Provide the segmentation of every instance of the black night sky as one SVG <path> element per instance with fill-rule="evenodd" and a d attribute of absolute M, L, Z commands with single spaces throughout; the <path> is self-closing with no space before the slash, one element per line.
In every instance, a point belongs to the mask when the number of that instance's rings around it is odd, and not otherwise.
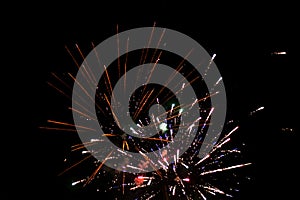
<path fill-rule="evenodd" d="M 79 140 L 75 133 L 42 130 L 37 127 L 45 125 L 48 119 L 55 119 L 72 122 L 72 113 L 67 108 L 71 105 L 71 101 L 65 98 L 47 84 L 51 79 L 51 71 L 60 74 L 76 71 L 76 67 L 65 48 L 66 45 L 73 53 L 77 43 L 86 55 L 91 49 L 91 42 L 97 44 L 116 33 L 117 23 L 120 32 L 138 27 L 153 26 L 154 21 L 157 26 L 177 30 L 191 37 L 204 47 L 210 55 L 216 54 L 215 62 L 222 74 L 227 94 L 228 107 L 227 118 L 237 120 L 241 127 L 236 142 L 243 142 L 247 145 L 244 156 L 254 164 L 245 172 L 250 173 L 253 178 L 250 182 L 243 185 L 238 199 L 261 199 L 279 197 L 290 200 L 296 193 L 298 168 L 297 137 L 299 127 L 297 123 L 298 94 L 298 79 L 296 70 L 299 64 L 296 60 L 297 52 L 294 47 L 299 35 L 296 33 L 298 17 L 295 11 L 295 6 L 287 3 L 262 5 L 248 2 L 244 4 L 220 5 L 216 3 L 192 5 L 184 2 L 173 3 L 139 2 L 140 5 L 112 2 L 105 5 L 100 2 L 94 5 L 75 3 L 63 5 L 51 4 L 37 5 L 37 9 L 19 12 L 7 32 L 11 38 L 9 43 L 10 69 L 10 93 L 14 98 L 10 102 L 17 108 L 12 111 L 18 113 L 18 119 L 8 122 L 14 131 L 7 132 L 13 137 L 3 142 L 15 150 L 7 152 L 9 160 L 8 164 L 9 172 L 5 175 L 9 178 L 4 184 L 9 186 L 3 196 L 12 199 L 17 195 L 32 199 L 57 198 L 76 199 L 82 195 L 89 199 L 89 194 L 73 194 L 56 175 L 64 169 L 62 161 L 71 143 Z M 262 106 L 263 110 L 249 117 L 249 113 Z M 286 52 L 286 55 L 277 55 L 273 52 Z"/>

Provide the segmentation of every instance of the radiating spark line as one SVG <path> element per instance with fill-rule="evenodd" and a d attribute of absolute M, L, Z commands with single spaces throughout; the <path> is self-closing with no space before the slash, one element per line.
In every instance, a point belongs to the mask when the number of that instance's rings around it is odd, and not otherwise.
<path fill-rule="evenodd" d="M 171 140 L 159 138 L 142 138 L 145 140 L 155 140 L 165 142 L 173 142 Z"/>
<path fill-rule="evenodd" d="M 209 119 L 211 115 L 214 110 L 214 108 L 213 106 L 210 110 L 210 111 L 206 119 L 205 120 L 205 121 L 202 127 L 202 131 L 206 126 L 206 124 Z"/>
<path fill-rule="evenodd" d="M 99 171 L 103 165 L 106 161 L 108 157 L 112 154 L 113 150 L 106 156 L 106 157 L 103 161 L 92 174 L 88 179 L 83 186 L 84 187 L 92 181 L 90 180 L 93 180 L 95 176 Z"/>
<path fill-rule="evenodd" d="M 127 153 L 123 150 L 119 149 L 116 150 L 123 154 L 127 156 L 132 157 L 132 155 Z"/>
<path fill-rule="evenodd" d="M 210 154 L 207 154 L 207 155 L 195 164 L 195 166 L 196 166 L 204 161 L 210 157 Z"/>
<path fill-rule="evenodd" d="M 159 48 L 158 48 L 165 33 L 166 29 L 163 29 L 163 31 L 160 37 L 154 52 L 151 59 L 150 63 L 153 63 L 153 61 L 157 51 Z"/>
<path fill-rule="evenodd" d="M 93 155 L 91 154 L 87 156 L 76 163 L 72 165 L 57 175 L 60 176 L 68 171 L 81 163 L 89 158 L 93 157 Z"/>
<path fill-rule="evenodd" d="M 119 36 L 118 23 L 116 26 L 116 30 L 117 34 L 116 32 L 117 40 L 117 46 L 118 60 L 117 58 L 118 66 L 118 74 L 119 76 L 117 77 L 120 77 L 121 71 L 120 72 L 121 68 L 120 65 L 121 67 L 120 60 L 120 47 L 119 40 Z"/>
<path fill-rule="evenodd" d="M 207 100 L 206 99 L 211 97 L 219 93 L 218 91 L 214 93 L 206 96 L 198 100 L 197 99 L 194 101 L 197 101 L 197 103 L 203 101 Z M 179 105 L 174 108 L 175 109 L 177 109 L 181 107 L 181 109 L 183 109 L 187 108 L 193 104 L 194 102 L 186 105 Z M 164 116 L 164 115 L 168 114 L 169 111 L 165 111 L 165 112 L 159 115 L 158 117 Z M 173 117 L 169 118 L 172 119 L 172 118 Z"/>
<path fill-rule="evenodd" d="M 241 153 L 241 151 L 233 149 L 234 150 L 221 150 L 221 152 L 228 153 Z"/>
<path fill-rule="evenodd" d="M 51 83 L 49 82 L 47 82 L 49 86 L 50 86 L 56 90 L 64 96 L 69 99 L 70 99 L 72 98 L 60 89 Z M 92 114 L 88 109 L 76 101 L 73 102 L 87 112 L 91 114 Z M 102 108 L 98 106 L 99 110 L 103 113 L 104 113 L 102 109 L 100 109 Z M 79 97 L 82 101 L 87 102 L 83 99 L 81 98 L 83 97 Z"/>
<path fill-rule="evenodd" d="M 176 188 L 176 184 L 173 188 L 172 193 L 173 197 L 175 194 Z"/>
<path fill-rule="evenodd" d="M 133 134 L 138 135 L 140 134 L 132 127 L 130 127 L 130 131 L 131 130 Z"/>
<path fill-rule="evenodd" d="M 68 109 L 72 110 L 72 111 L 77 113 L 90 119 L 95 121 L 98 120 L 94 118 L 89 115 L 78 110 L 74 108 L 70 107 Z"/>
<path fill-rule="evenodd" d="M 220 77 L 214 85 L 215 86 L 219 84 L 219 83 L 222 79 L 222 77 Z"/>
<path fill-rule="evenodd" d="M 84 62 L 86 66 L 87 67 L 83 69 L 85 70 L 87 77 L 88 75 L 89 80 L 91 80 L 94 85 L 97 81 L 95 78 L 95 77 L 90 76 L 94 73 L 91 73 L 91 71 L 89 65 L 86 61 L 85 57 L 82 52 L 78 44 L 75 44 L 75 45 L 81 56 L 84 61 Z M 83 64 L 82 66 L 84 66 Z M 89 69 L 89 73 L 88 71 Z"/>
<path fill-rule="evenodd" d="M 200 194 L 203 199 L 204 200 L 206 200 L 206 198 L 203 193 L 199 190 L 197 190 L 199 194 Z"/>
<path fill-rule="evenodd" d="M 249 115 L 252 115 L 259 111 L 264 109 L 264 106 L 262 106 L 258 108 L 253 111 L 250 112 Z"/>
<path fill-rule="evenodd" d="M 73 148 L 71 151 L 71 152 L 76 151 L 81 149 L 85 149 L 86 147 L 94 145 L 94 143 L 89 143 L 87 144 L 82 146 L 76 147 L 78 148 Z"/>
<path fill-rule="evenodd" d="M 176 84 L 174 88 L 177 88 L 182 82 L 183 81 L 187 80 L 187 78 L 195 72 L 195 69 L 193 69 L 184 77 L 182 77 L 180 81 Z M 192 82 L 185 83 L 183 83 L 187 85 L 184 85 L 184 88 L 182 86 L 181 89 L 176 92 L 176 94 L 180 92 L 185 88 L 189 85 L 194 82 L 197 77 L 196 78 L 191 81 Z"/>
<path fill-rule="evenodd" d="M 185 88 L 189 85 L 190 85 L 198 79 L 200 78 L 198 77 L 195 78 L 187 83 L 186 82 Z M 184 80 L 187 80 L 185 79 L 189 76 L 185 76 L 187 77 L 181 79 L 181 82 L 180 80 L 174 88 L 177 88 L 180 83 Z M 179 95 L 177 94 L 180 93 L 184 88 L 181 87 L 181 88 L 176 91 L 175 94 L 175 95 Z M 172 97 L 170 97 L 163 102 L 166 102 Z M 170 92 L 167 93 L 169 94 Z M 191 72 L 190 74 L 192 74 Z M 168 96 L 170 95 L 168 95 L 166 95 Z"/>
<path fill-rule="evenodd" d="M 92 90 L 96 84 L 97 85 L 96 81 L 94 82 L 93 83 L 94 79 L 93 81 L 92 78 L 90 74 L 87 69 L 88 67 L 82 64 L 81 67 L 85 73 L 81 73 L 84 74 L 86 74 L 87 78 L 85 78 L 85 79 L 89 85 Z"/>
<path fill-rule="evenodd" d="M 214 149 L 216 149 L 220 148 L 225 144 L 230 141 L 230 138 L 228 138 L 216 146 L 215 147 Z"/>
<path fill-rule="evenodd" d="M 107 80 L 107 82 L 105 79 L 104 83 L 105 81 L 105 85 L 108 91 L 110 91 L 110 92 L 112 95 L 112 99 L 114 100 L 113 92 L 110 80 L 108 73 L 106 69 L 106 67 L 104 64 L 103 66 Z M 92 42 L 93 49 L 95 53 L 95 55 L 99 64 L 100 66 L 101 64 L 100 59 L 97 51 L 96 50 L 96 49 L 93 43 Z"/>
<path fill-rule="evenodd" d="M 179 163 L 182 165 L 187 169 L 189 169 L 189 166 L 182 162 Z"/>
<path fill-rule="evenodd" d="M 141 54 L 139 65 L 142 65 L 143 58 L 144 56 L 145 48 L 143 48 Z"/>
<path fill-rule="evenodd" d="M 73 129 L 69 128 L 71 129 L 66 128 L 62 128 L 52 127 L 46 127 L 42 126 L 38 128 L 43 129 L 52 130 L 67 131 L 74 132 L 78 131 L 82 131 L 84 130 L 79 130 Z"/>
<path fill-rule="evenodd" d="M 105 93 L 104 96 L 107 103 L 111 109 L 110 109 L 113 116 L 119 128 L 120 127 L 121 129 L 121 125 L 117 117 L 112 109 L 111 105 Z"/>
<path fill-rule="evenodd" d="M 75 58 L 71 52 L 65 44 L 65 47 L 67 51 L 71 57 L 73 61 L 79 70 L 80 66 Z M 87 80 L 86 74 L 82 73 L 84 74 L 82 74 L 84 77 L 88 82 L 89 84 L 88 78 Z M 77 44 L 75 44 L 77 48 L 78 47 L 77 49 L 79 50 L 79 54 L 81 52 Z"/>
<path fill-rule="evenodd" d="M 150 94 L 146 95 L 146 98 L 141 107 L 139 107 L 138 112 L 134 115 L 134 119 L 136 119 L 136 118 L 139 114 L 145 105 L 152 94 L 154 90 L 153 88 L 150 93 L 149 91 L 149 93 Z"/>
<path fill-rule="evenodd" d="M 64 81 L 55 74 L 56 73 L 51 72 L 51 75 L 55 78 L 61 83 L 65 86 L 71 91 L 72 91 L 72 88 Z"/>
<path fill-rule="evenodd" d="M 203 188 L 209 191 L 213 191 L 211 192 L 222 194 L 226 196 L 232 197 L 232 196 L 217 188 L 218 187 L 206 186 L 202 186 Z"/>
<path fill-rule="evenodd" d="M 68 53 L 71 57 L 73 61 L 79 70 L 80 66 L 74 56 L 66 45 L 65 44 L 65 49 L 66 49 Z"/>
<path fill-rule="evenodd" d="M 49 82 L 47 82 L 47 84 L 56 90 L 63 95 L 69 99 L 70 99 L 72 98 L 63 91 L 51 83 Z"/>
<path fill-rule="evenodd" d="M 57 121 L 53 120 L 47 120 L 48 123 L 60 124 L 61 125 L 70 126 L 74 127 L 81 128 L 89 130 L 95 131 L 97 130 L 88 127 L 77 125 L 76 126 L 73 124 L 68 123 L 64 122 Z"/>
<path fill-rule="evenodd" d="M 240 126 L 237 126 L 226 135 L 224 136 L 226 137 L 222 138 L 222 140 L 220 141 L 222 141 L 228 138 L 229 136 L 230 138 L 230 135 L 236 131 L 239 127 Z"/>
<path fill-rule="evenodd" d="M 167 166 L 166 166 L 159 160 L 158 159 L 158 163 L 162 166 L 164 170 L 167 170 L 168 169 Z"/>
<path fill-rule="evenodd" d="M 90 146 L 88 145 L 93 144 L 104 141 L 102 140 L 91 140 L 90 142 L 86 142 L 78 144 L 72 145 L 74 146 L 71 146 L 72 151 L 74 151 L 74 149 L 80 147 L 84 148 L 86 146 Z"/>
<path fill-rule="evenodd" d="M 73 181 L 71 185 L 74 186 L 80 183 L 85 181 L 85 179 L 83 179 L 79 180 L 74 182 Z"/>
<path fill-rule="evenodd" d="M 241 164 L 228 167 L 222 168 L 217 169 L 204 172 L 203 172 L 199 175 L 204 175 L 213 173 L 218 172 L 220 172 L 236 168 L 238 168 L 250 165 L 253 163 L 244 163 L 246 164 Z"/>
<path fill-rule="evenodd" d="M 115 98 L 112 87 L 110 78 L 107 69 L 106 71 L 107 67 L 104 65 L 105 72 L 106 76 L 109 86 L 111 95 L 111 99 L 115 102 L 116 101 Z"/>
<path fill-rule="evenodd" d="M 147 85 L 149 82 L 151 78 L 156 67 L 160 57 L 162 53 L 162 51 L 161 51 L 158 56 L 158 58 L 154 64 L 153 65 L 151 69 L 150 74 L 149 74 L 144 87 L 142 93 L 143 95 L 145 90 L 147 86 Z"/>
<path fill-rule="evenodd" d="M 140 185 L 130 188 L 130 190 L 134 190 L 138 188 L 146 187 L 145 183 L 144 185 Z"/>
<path fill-rule="evenodd" d="M 279 51 L 277 52 L 273 52 L 270 54 L 275 55 L 286 55 L 288 53 L 284 51 Z"/>
<path fill-rule="evenodd" d="M 166 87 L 169 83 L 170 83 L 183 67 L 184 66 L 182 66 L 184 62 L 190 55 L 193 51 L 193 49 L 191 49 L 187 54 L 178 65 L 172 74 L 168 79 L 165 84 Z"/>
<path fill-rule="evenodd" d="M 191 180 L 189 178 L 185 178 L 181 180 L 184 180 L 182 181 L 188 182 Z"/>
<path fill-rule="evenodd" d="M 151 167 L 155 170 L 158 175 L 162 178 L 162 176 L 159 170 L 156 168 L 151 159 L 149 159 L 149 157 L 145 154 L 142 152 L 136 147 L 136 148 L 141 155 L 143 156 L 146 161 L 149 161 Z"/>
<path fill-rule="evenodd" d="M 72 78 L 74 82 L 78 84 L 78 85 L 82 90 L 92 101 L 93 102 L 94 102 L 94 98 L 90 96 L 90 95 L 86 89 L 80 84 L 82 83 L 79 83 L 75 77 L 70 73 L 67 74 Z"/>
<path fill-rule="evenodd" d="M 135 118 L 137 117 L 139 113 L 142 108 L 141 105 L 137 110 L 137 112 L 136 110 L 133 116 L 133 119 L 137 119 Z M 149 94 L 149 91 L 146 91 L 148 92 L 144 95 L 143 96 L 143 97 L 140 102 L 140 105 L 142 102 L 145 103 L 144 99 L 146 99 Z"/>
<path fill-rule="evenodd" d="M 167 87 L 168 85 L 181 70 L 183 67 L 182 65 L 187 58 L 189 57 L 193 50 L 192 48 L 182 60 L 171 75 L 170 75 L 168 79 L 165 83 L 164 86 Z M 159 92 L 149 105 L 153 105 L 153 104 L 155 100 L 158 96 L 158 94 L 160 94 L 164 88 L 161 88 Z"/>
<path fill-rule="evenodd" d="M 125 166 L 133 169 L 136 169 L 142 171 L 146 171 L 144 169 L 130 165 L 127 165 Z"/>
<path fill-rule="evenodd" d="M 126 91 L 126 87 L 127 79 L 126 81 L 127 67 L 128 54 L 129 44 L 129 36 L 127 39 L 126 50 L 126 54 L 124 66 L 124 92 Z"/>
<path fill-rule="evenodd" d="M 156 23 L 157 22 L 154 22 L 153 27 L 151 32 L 150 37 L 148 41 L 148 42 L 145 55 L 143 61 L 143 65 L 145 63 L 148 53 L 150 44 L 151 44 L 152 39 L 155 27 Z"/>

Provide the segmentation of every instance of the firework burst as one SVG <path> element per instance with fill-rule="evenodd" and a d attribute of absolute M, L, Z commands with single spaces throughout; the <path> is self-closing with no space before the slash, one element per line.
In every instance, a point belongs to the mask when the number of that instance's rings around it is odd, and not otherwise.
<path fill-rule="evenodd" d="M 222 80 L 221 75 L 214 80 L 212 88 L 208 88 L 205 81 L 205 76 L 210 73 L 216 53 L 208 60 L 203 60 L 199 64 L 204 70 L 202 74 L 198 73 L 187 59 L 193 55 L 193 49 L 186 50 L 185 56 L 179 56 L 158 47 L 169 45 L 164 43 L 165 29 L 155 37 L 155 23 L 143 49 L 130 51 L 130 37 L 125 41 L 120 40 L 117 25 L 116 46 L 117 58 L 109 66 L 101 64 L 101 53 L 91 44 L 91 52 L 104 72 L 100 79 L 96 77 L 92 67 L 92 63 L 87 62 L 86 57 L 80 47 L 76 44 L 74 53 L 66 46 L 66 50 L 78 68 L 82 70 L 82 75 L 86 84 L 69 72 L 62 77 L 52 72 L 52 81 L 47 84 L 72 101 L 73 106 L 68 109 L 85 123 L 79 124 L 54 120 L 48 120 L 47 125 L 39 128 L 50 130 L 76 132 L 89 135 L 89 139 L 73 145 L 64 161 L 66 167 L 59 173 L 59 177 L 66 180 L 68 185 L 78 191 L 82 190 L 97 194 L 109 193 L 117 199 L 210 199 L 214 197 L 224 199 L 234 197 L 239 189 L 239 181 L 247 177 L 240 177 L 236 169 L 251 165 L 251 162 L 243 162 L 241 150 L 232 141 L 232 137 L 240 127 L 232 120 L 216 128 L 217 135 L 206 140 L 208 129 L 213 125 L 212 116 L 221 107 L 213 104 L 212 97 L 220 95 Z M 173 71 L 166 71 L 163 84 L 153 83 L 153 78 L 159 76 L 156 72 L 165 65 L 172 66 Z M 129 95 L 127 107 L 120 106 L 119 96 L 131 90 L 129 82 L 134 84 L 134 90 Z M 196 95 L 192 99 L 184 93 L 189 87 L 196 91 Z M 108 148 L 103 144 L 108 140 L 118 148 Z M 101 135 L 92 123 L 98 122 L 103 132 Z M 132 118 L 132 122 L 124 123 L 122 115 Z M 185 115 L 193 115 L 192 121 L 184 121 Z M 136 74 L 134 81 L 128 73 L 135 70 Z M 173 149 L 172 144 L 176 142 L 176 137 L 180 145 Z M 122 42 L 126 53 L 121 55 L 121 44 Z M 72 90 L 72 85 L 76 85 L 81 91 Z M 250 113 L 251 115 L 264 108 L 262 107 Z M 208 152 L 202 157 L 198 156 L 202 152 Z M 116 96 L 115 88 L 121 88 Z M 181 103 L 181 99 L 187 99 L 186 103 Z M 95 96 L 91 91 L 96 87 Z M 78 60 L 83 60 L 81 66 Z M 85 166 L 83 171 L 78 170 Z M 135 66 L 145 66 L 140 68 Z"/>

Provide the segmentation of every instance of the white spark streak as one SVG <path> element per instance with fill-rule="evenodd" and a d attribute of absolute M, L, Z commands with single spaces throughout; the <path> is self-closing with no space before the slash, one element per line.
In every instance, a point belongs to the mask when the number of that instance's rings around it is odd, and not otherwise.
<path fill-rule="evenodd" d="M 140 134 L 136 131 L 135 130 L 134 128 L 130 127 L 130 131 L 131 130 L 133 134 L 139 135 Z"/>
<path fill-rule="evenodd" d="M 182 91 L 184 89 L 185 85 L 185 83 L 183 83 L 181 89 Z"/>
<path fill-rule="evenodd" d="M 162 162 L 158 160 L 159 163 L 163 168 L 165 170 L 169 169 L 166 167 L 168 166 L 165 166 Z"/>
<path fill-rule="evenodd" d="M 132 155 L 127 153 L 126 152 L 121 150 L 122 149 L 117 149 L 117 151 L 119 151 L 121 153 L 130 157 L 132 157 Z"/>
<path fill-rule="evenodd" d="M 133 166 L 129 165 L 127 165 L 125 166 L 133 169 L 137 169 L 142 171 L 146 171 L 144 169 Z"/>
<path fill-rule="evenodd" d="M 237 168 L 243 167 L 249 165 L 253 164 L 251 163 L 244 163 L 246 164 L 241 164 L 228 167 L 216 169 L 217 170 L 212 170 L 201 173 L 200 175 L 204 175 L 213 173 L 218 172 L 219 172 L 232 169 Z"/>
<path fill-rule="evenodd" d="M 202 194 L 200 190 L 197 190 L 199 194 L 200 194 L 203 199 L 204 200 L 206 200 L 206 198 L 203 194 L 203 192 Z"/>
<path fill-rule="evenodd" d="M 195 99 L 195 100 L 190 107 L 189 110 L 191 110 L 194 105 L 198 102 L 198 99 Z"/>
<path fill-rule="evenodd" d="M 82 179 L 74 182 L 72 182 L 72 186 L 76 185 L 85 181 L 87 179 Z"/>
<path fill-rule="evenodd" d="M 173 197 L 175 195 L 176 185 L 175 185 L 173 189 L 172 193 Z"/>
<path fill-rule="evenodd" d="M 182 162 L 179 163 L 181 164 L 187 169 L 189 169 L 189 167 L 185 164 Z"/>
<path fill-rule="evenodd" d="M 216 82 L 214 86 L 218 85 L 219 83 L 222 79 L 222 77 L 220 77 L 217 82 Z"/>
<path fill-rule="evenodd" d="M 207 155 L 195 164 L 195 166 L 196 166 L 205 160 L 210 157 L 210 154 Z"/>

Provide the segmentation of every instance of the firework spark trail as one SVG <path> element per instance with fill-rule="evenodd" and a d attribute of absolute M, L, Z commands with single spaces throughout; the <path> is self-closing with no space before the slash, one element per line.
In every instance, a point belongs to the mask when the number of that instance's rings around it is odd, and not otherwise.
<path fill-rule="evenodd" d="M 137 111 L 137 112 L 134 113 L 134 115 L 133 119 L 136 119 L 137 117 L 140 113 L 143 108 L 154 91 L 154 89 L 151 89 L 153 90 L 147 92 L 147 94 L 143 97 L 142 101 L 141 99 L 142 104 Z"/>
<path fill-rule="evenodd" d="M 150 63 L 152 63 L 154 64 L 151 70 L 149 75 L 142 92 L 142 96 L 144 94 L 146 87 L 151 78 L 154 71 L 156 67 L 158 62 L 159 62 L 162 52 L 161 50 L 158 56 L 157 55 L 156 61 L 153 63 L 155 56 L 162 39 L 165 33 L 165 30 L 167 29 L 164 29 L 161 35 L 157 44 L 154 52 L 151 59 Z M 154 30 L 155 24 L 154 22 L 153 28 L 148 44 L 148 48 L 147 48 L 145 57 L 143 63 L 144 64 L 148 53 L 149 47 L 150 43 L 151 44 L 152 37 Z"/>
<path fill-rule="evenodd" d="M 84 70 L 87 77 L 88 77 L 87 81 L 92 84 L 91 85 L 91 86 L 95 85 L 96 83 L 97 85 L 97 81 L 90 68 L 89 65 L 86 60 L 85 57 L 82 52 L 79 46 L 77 45 L 79 44 L 75 44 L 75 45 L 83 60 L 83 63 L 85 63 L 85 65 L 82 64 L 81 67 L 83 67 Z M 92 88 L 94 87 L 92 87 L 90 87 Z"/>
<path fill-rule="evenodd" d="M 113 111 L 113 109 L 110 109 L 115 120 L 119 128 L 120 127 L 121 129 L 121 125 L 117 117 Z M 112 108 L 110 103 L 105 93 L 104 95 L 105 99 L 110 108 Z"/>
<path fill-rule="evenodd" d="M 126 76 L 127 72 L 126 74 L 127 71 L 127 67 L 128 55 L 129 42 L 129 38 L 127 38 L 126 50 L 126 54 L 124 66 L 124 93 L 126 90 L 126 83 L 127 81 Z"/>
<path fill-rule="evenodd" d="M 213 106 L 210 110 L 210 111 L 206 119 L 205 120 L 205 121 L 201 129 L 201 131 L 203 131 L 205 127 L 207 122 L 209 119 L 211 115 L 214 110 L 214 108 Z"/>
<path fill-rule="evenodd" d="M 159 54 L 157 59 L 153 65 L 151 69 L 150 74 L 149 74 L 144 87 L 142 92 L 142 96 L 144 93 L 146 88 L 148 83 L 149 83 L 150 80 L 157 65 L 162 53 L 162 50 Z"/>
<path fill-rule="evenodd" d="M 57 124 L 68 126 L 75 127 L 74 123 L 73 125 L 69 123 L 63 122 L 52 120 L 47 120 L 47 122 Z M 76 127 L 85 129 L 95 131 L 97 130 L 84 126 L 77 126 Z"/>
<path fill-rule="evenodd" d="M 223 145 L 229 141 L 230 141 L 230 138 L 228 138 L 232 133 L 236 131 L 239 127 L 238 126 L 236 127 L 228 133 L 225 137 L 221 139 L 219 143 L 216 144 L 210 152 L 209 154 L 208 154 L 198 162 L 194 165 L 198 165 L 210 157 L 212 153 L 213 153 L 218 149 L 222 147 Z"/>
<path fill-rule="evenodd" d="M 61 94 L 67 98 L 71 100 L 71 96 L 70 96 L 60 89 L 53 84 L 49 82 L 47 82 L 48 85 L 56 90 Z M 77 101 L 75 101 L 73 102 L 86 112 L 92 114 L 90 110 L 89 110 L 84 106 Z M 80 97 L 79 95 L 80 100 L 81 100 L 88 105 L 85 99 L 82 99 L 81 95 Z M 100 106 L 99 109 L 103 114 L 104 112 L 101 108 Z M 63 83 L 67 85 L 64 81 Z M 77 110 L 77 112 L 81 112 L 79 111 Z M 75 94 L 77 94 L 76 92 Z"/>
<path fill-rule="evenodd" d="M 140 65 L 144 64 L 148 53 L 149 48 L 144 48 L 146 47 L 142 48 L 142 51 L 139 64 Z M 148 47 L 150 46 L 152 38 L 153 33 L 155 28 L 156 22 L 154 22 L 153 27 L 148 40 Z M 138 71 L 138 74 L 136 79 L 134 88 L 137 88 L 136 85 L 138 81 L 138 79 L 140 76 L 140 74 L 143 69 L 141 67 Z M 146 53 L 144 52 L 146 51 Z M 145 56 L 144 54 L 145 53 Z"/>
<path fill-rule="evenodd" d="M 76 144 L 72 146 L 71 147 L 71 152 L 79 150 L 84 148 L 88 146 L 91 146 L 104 141 L 105 140 L 95 139 L 91 139 L 91 141 L 82 143 Z"/>
<path fill-rule="evenodd" d="M 105 72 L 106 78 L 108 80 L 103 81 L 105 82 L 105 85 L 107 89 L 107 91 L 110 91 L 111 95 L 113 90 L 112 89 L 112 88 L 110 80 L 108 73 L 106 69 L 106 67 L 107 66 L 103 65 L 103 68 Z M 101 65 L 100 59 L 97 51 L 95 47 L 94 43 L 92 43 L 93 51 L 95 55 L 99 65 Z M 114 100 L 114 96 L 112 96 L 113 101 Z"/>
<path fill-rule="evenodd" d="M 97 168 L 91 175 L 87 180 L 83 186 L 84 187 L 92 181 L 99 171 L 104 164 L 108 158 L 112 153 L 114 151 L 111 151 L 106 157 L 104 160 Z"/>
<path fill-rule="evenodd" d="M 94 118 L 89 115 L 74 108 L 70 107 L 68 109 L 72 110 L 72 111 L 77 113 L 81 115 L 82 116 L 84 116 L 88 119 L 96 121 L 97 119 Z"/>
<path fill-rule="evenodd" d="M 74 56 L 66 45 L 65 44 L 65 49 L 66 49 L 68 53 L 71 57 L 73 61 L 79 70 L 80 66 L 79 63 L 77 61 Z M 84 73 L 82 74 L 86 81 L 87 81 L 91 88 L 93 88 L 93 84 L 92 86 L 89 80 L 91 79 L 86 77 L 90 75 L 86 74 L 88 73 L 84 67 L 86 73 Z M 75 45 L 78 50 L 80 54 L 82 54 L 81 57 L 82 55 L 84 59 L 84 57 L 79 47 L 76 43 Z"/>
<path fill-rule="evenodd" d="M 93 158 L 92 154 L 91 154 L 87 156 L 76 163 L 65 169 L 65 170 L 58 174 L 58 176 L 60 176 L 68 171 L 78 165 L 83 162 L 89 158 Z"/>
<path fill-rule="evenodd" d="M 150 38 L 149 38 L 146 50 L 145 55 L 143 61 L 142 65 L 143 64 L 144 64 L 146 60 L 148 53 L 150 44 L 151 44 L 152 39 L 156 24 L 156 23 L 155 21 L 151 32 Z"/>
<path fill-rule="evenodd" d="M 221 168 L 217 169 L 204 172 L 203 172 L 199 175 L 204 175 L 213 173 L 218 172 L 220 172 L 236 168 L 238 168 L 250 165 L 253 163 L 244 163 L 246 164 L 241 164 L 228 167 Z"/>
<path fill-rule="evenodd" d="M 42 129 L 51 130 L 65 131 L 69 132 L 67 131 L 73 132 L 77 132 L 78 131 L 82 132 L 84 130 L 79 130 L 68 128 L 61 128 L 53 127 L 41 126 L 38 128 Z"/>
<path fill-rule="evenodd" d="M 169 83 L 173 80 L 174 80 L 174 77 L 181 71 L 183 67 L 182 65 L 184 62 L 190 55 L 193 51 L 193 49 L 191 49 L 183 59 L 177 66 L 173 73 L 169 76 L 168 80 L 164 83 L 164 87 L 167 87 Z M 158 94 L 162 93 L 162 92 L 164 88 L 163 89 L 162 87 L 156 96 L 149 105 L 153 105 L 154 101 L 158 98 Z M 146 108 L 149 109 L 149 108 L 150 107 Z"/>
<path fill-rule="evenodd" d="M 71 96 L 68 95 L 63 91 L 57 87 L 53 84 L 49 82 L 47 82 L 48 85 L 56 90 L 64 96 L 68 98 L 69 99 L 71 99 Z"/>
<path fill-rule="evenodd" d="M 119 36 L 118 23 L 116 26 L 116 30 L 117 34 L 116 32 L 117 40 L 117 51 L 118 59 L 117 57 L 118 67 L 118 77 L 121 77 L 121 71 L 120 56 L 120 45 Z"/>
<path fill-rule="evenodd" d="M 165 33 L 166 29 L 164 29 L 160 37 L 156 47 L 152 56 L 150 63 L 153 63 L 154 59 L 155 56 L 159 46 Z"/>
<path fill-rule="evenodd" d="M 95 131 L 95 130 L 85 126 L 76 126 L 76 128 L 74 124 L 72 124 L 64 122 L 57 121 L 53 120 L 47 120 L 48 123 L 57 124 L 69 127 L 75 127 L 73 128 L 66 128 L 54 127 L 42 126 L 38 127 L 41 129 L 54 130 L 66 131 L 77 132 L 75 131 L 81 132 L 85 132 L 83 131 L 88 130 Z M 77 129 L 80 128 L 82 129 Z M 83 129 L 85 130 L 82 130 Z"/>

